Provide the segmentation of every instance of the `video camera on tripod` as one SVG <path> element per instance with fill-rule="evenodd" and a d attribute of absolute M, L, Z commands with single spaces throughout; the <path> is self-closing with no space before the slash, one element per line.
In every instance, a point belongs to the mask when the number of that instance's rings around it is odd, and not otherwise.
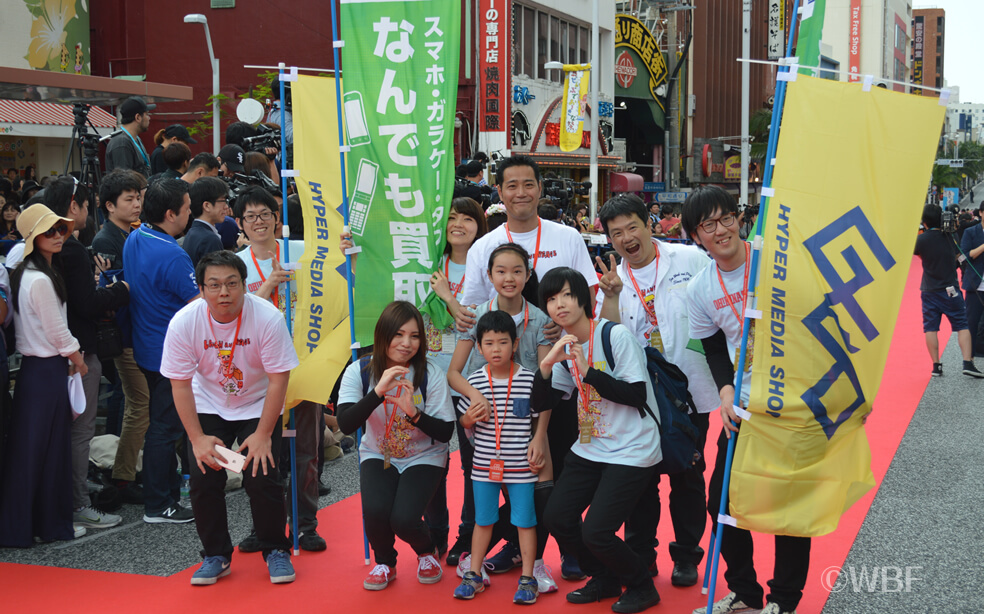
<path fill-rule="evenodd" d="M 572 199 L 577 195 L 586 196 L 590 194 L 591 182 L 576 182 L 568 178 L 551 178 L 543 180 L 543 198 L 549 198 L 555 206 L 567 210 Z"/>

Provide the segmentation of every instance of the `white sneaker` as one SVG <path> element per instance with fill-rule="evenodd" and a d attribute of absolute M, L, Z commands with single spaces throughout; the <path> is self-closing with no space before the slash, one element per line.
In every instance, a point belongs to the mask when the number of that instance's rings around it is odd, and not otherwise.
<path fill-rule="evenodd" d="M 534 563 L 533 576 L 537 581 L 538 585 L 538 592 L 542 594 L 554 592 L 558 591 L 558 586 L 552 577 L 552 573 L 550 567 L 544 564 L 543 559 L 539 559 Z"/>
<path fill-rule="evenodd" d="M 73 524 L 74 534 L 74 538 L 78 539 L 84 536 L 87 531 L 85 527 L 78 524 Z M 41 543 L 40 537 L 36 540 Z"/>
<path fill-rule="evenodd" d="M 77 526 L 100 529 L 109 528 L 118 525 L 122 520 L 121 516 L 102 512 L 90 506 L 86 506 L 73 512 L 73 523 Z"/>
<path fill-rule="evenodd" d="M 730 592 L 728 595 L 713 604 L 711 614 L 756 614 L 762 612 L 762 610 L 750 607 L 740 600 L 734 592 Z M 701 607 L 694 609 L 692 614 L 705 614 L 707 609 L 705 604 Z"/>
<path fill-rule="evenodd" d="M 791 612 L 782 610 L 778 603 L 773 602 L 769 602 L 763 610 L 761 610 L 761 614 L 796 614 L 795 609 Z"/>
<path fill-rule="evenodd" d="M 471 570 L 471 553 L 465 553 L 459 558 L 459 562 L 456 571 L 458 577 L 463 578 L 465 573 Z M 490 578 L 484 564 L 481 571 L 484 586 L 490 586 Z"/>

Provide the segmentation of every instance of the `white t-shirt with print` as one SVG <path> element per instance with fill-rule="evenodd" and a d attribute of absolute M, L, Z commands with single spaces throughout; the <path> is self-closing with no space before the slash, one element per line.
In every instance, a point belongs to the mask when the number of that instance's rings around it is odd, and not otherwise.
<path fill-rule="evenodd" d="M 408 467 L 419 465 L 446 467 L 448 444 L 436 441 L 412 424 L 402 410 L 384 401 L 370 415 L 366 423 L 359 450 L 361 463 L 368 459 L 384 459 L 385 436 L 388 420 L 394 411 L 397 413 L 388 439 L 391 464 L 401 473 Z M 414 391 L 413 399 L 417 410 L 444 421 L 454 421 L 455 417 L 450 398 L 450 392 L 445 373 L 428 359 L 427 364 L 427 397 L 425 402 L 419 388 Z M 357 403 L 369 392 L 363 389 L 360 362 L 354 362 L 345 369 L 340 386 L 338 404 Z M 369 387 L 375 387 L 376 379 L 369 374 Z M 405 379 L 412 381 L 415 373 L 411 368 Z M 395 385 L 386 395 L 395 395 L 398 389 Z"/>
<path fill-rule="evenodd" d="M 592 386 L 586 386 L 590 396 L 590 408 L 586 411 L 572 375 L 570 359 L 565 367 L 561 362 L 554 365 L 552 373 L 552 388 L 578 396 L 578 423 L 590 417 L 594 424 L 590 443 L 581 443 L 579 437 L 571 448 L 573 452 L 586 460 L 603 463 L 641 467 L 650 467 L 662 460 L 657 419 L 647 413 L 640 413 L 639 409 L 602 398 Z M 647 404 L 653 415 L 658 416 L 658 410 L 647 368 L 643 349 L 626 327 L 616 324 L 611 330 L 610 338 L 613 358 L 616 362 L 614 372 L 607 363 L 602 344 L 602 332 L 605 318 L 596 323 L 593 352 L 590 360 L 594 368 L 609 374 L 619 380 L 630 383 L 645 382 L 647 394 Z M 583 347 L 586 358 L 590 350 L 587 343 Z"/>
<path fill-rule="evenodd" d="M 247 292 L 254 293 L 262 286 L 264 278 L 268 278 L 273 270 L 273 258 L 261 259 L 256 260 L 260 267 L 258 272 L 252 256 L 252 249 L 248 247 L 237 253 L 238 257 L 245 262 L 247 270 Z M 298 262 L 304 251 L 304 241 L 292 240 L 289 243 L 289 250 L 290 262 Z M 278 300 L 277 305 L 282 314 L 286 314 L 286 292 L 288 284 L 284 283 L 278 286 Z M 297 299 L 297 283 L 296 278 L 289 283 L 291 295 L 291 313 L 294 318 Z M 277 240 L 278 259 L 282 266 L 287 261 L 284 254 L 284 244 L 283 240 Z"/>
<path fill-rule="evenodd" d="M 537 229 L 523 233 L 512 232 L 512 241 L 522 246 L 536 263 L 535 270 L 540 281 L 549 270 L 561 267 L 569 267 L 581 273 L 587 281 L 589 287 L 598 285 L 598 278 L 583 239 L 574 228 L 540 219 L 539 257 L 534 257 L 538 233 Z M 495 248 L 509 241 L 505 223 L 476 241 L 468 251 L 465 284 L 460 303 L 465 306 L 486 303 L 497 295 L 487 273 L 489 256 Z"/>
<path fill-rule="evenodd" d="M 688 387 L 699 413 L 708 413 L 718 408 L 720 401 L 717 390 L 703 354 L 699 349 L 699 344 L 690 337 L 688 319 L 687 285 L 693 277 L 713 261 L 698 247 L 655 241 L 660 257 L 644 267 L 632 270 L 635 285 L 628 273 L 628 263 L 623 259 L 616 269 L 623 285 L 619 298 L 620 323 L 627 327 L 643 347 L 658 344 L 654 340 L 654 327 L 643 304 L 643 299 L 655 312 L 665 358 L 680 368 L 688 378 Z M 600 289 L 596 298 L 599 303 L 605 299 Z M 638 297 L 636 283 L 643 298 Z"/>
<path fill-rule="evenodd" d="M 727 289 L 734 312 L 729 305 L 718 276 L 719 268 L 713 262 L 693 278 L 687 288 L 687 294 L 689 309 L 689 335 L 695 339 L 703 339 L 711 336 L 719 330 L 723 331 L 727 339 L 729 357 L 734 362 L 735 351 L 741 344 L 742 330 L 745 270 L 748 265 L 747 260 L 745 265 L 729 272 L 721 272 L 721 276 Z M 751 361 L 746 360 L 746 368 L 742 380 L 741 401 L 747 405 L 750 393 Z M 750 333 L 749 342 L 751 349 L 753 338 Z M 735 316 L 736 310 L 742 320 Z"/>
<path fill-rule="evenodd" d="M 237 320 L 221 324 L 210 317 L 206 300 L 193 301 L 177 312 L 169 324 L 165 338 L 160 373 L 169 379 L 191 380 L 198 414 L 217 414 L 227 421 L 260 418 L 269 383 L 267 373 L 283 373 L 297 367 L 299 362 L 283 316 L 268 302 L 247 293 L 244 298 L 241 324 L 236 336 Z"/>

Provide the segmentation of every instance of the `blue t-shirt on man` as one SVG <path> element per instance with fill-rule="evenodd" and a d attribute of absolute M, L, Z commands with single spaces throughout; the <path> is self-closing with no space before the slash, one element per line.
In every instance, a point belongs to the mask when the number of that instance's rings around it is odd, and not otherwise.
<path fill-rule="evenodd" d="M 199 294 L 190 257 L 172 237 L 145 224 L 128 236 L 123 248 L 124 276 L 130 288 L 130 308 L 132 323 L 134 358 L 139 366 L 149 371 L 159 372 L 165 337 L 169 323 L 174 314 Z"/>

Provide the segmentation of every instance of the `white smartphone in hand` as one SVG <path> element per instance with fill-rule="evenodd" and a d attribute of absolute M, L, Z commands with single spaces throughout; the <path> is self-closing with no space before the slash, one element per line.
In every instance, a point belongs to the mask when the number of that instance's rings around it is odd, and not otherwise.
<path fill-rule="evenodd" d="M 241 473 L 244 467 L 245 460 L 245 456 L 220 445 L 215 445 L 214 448 L 223 459 L 217 462 L 219 465 L 236 473 Z"/>

